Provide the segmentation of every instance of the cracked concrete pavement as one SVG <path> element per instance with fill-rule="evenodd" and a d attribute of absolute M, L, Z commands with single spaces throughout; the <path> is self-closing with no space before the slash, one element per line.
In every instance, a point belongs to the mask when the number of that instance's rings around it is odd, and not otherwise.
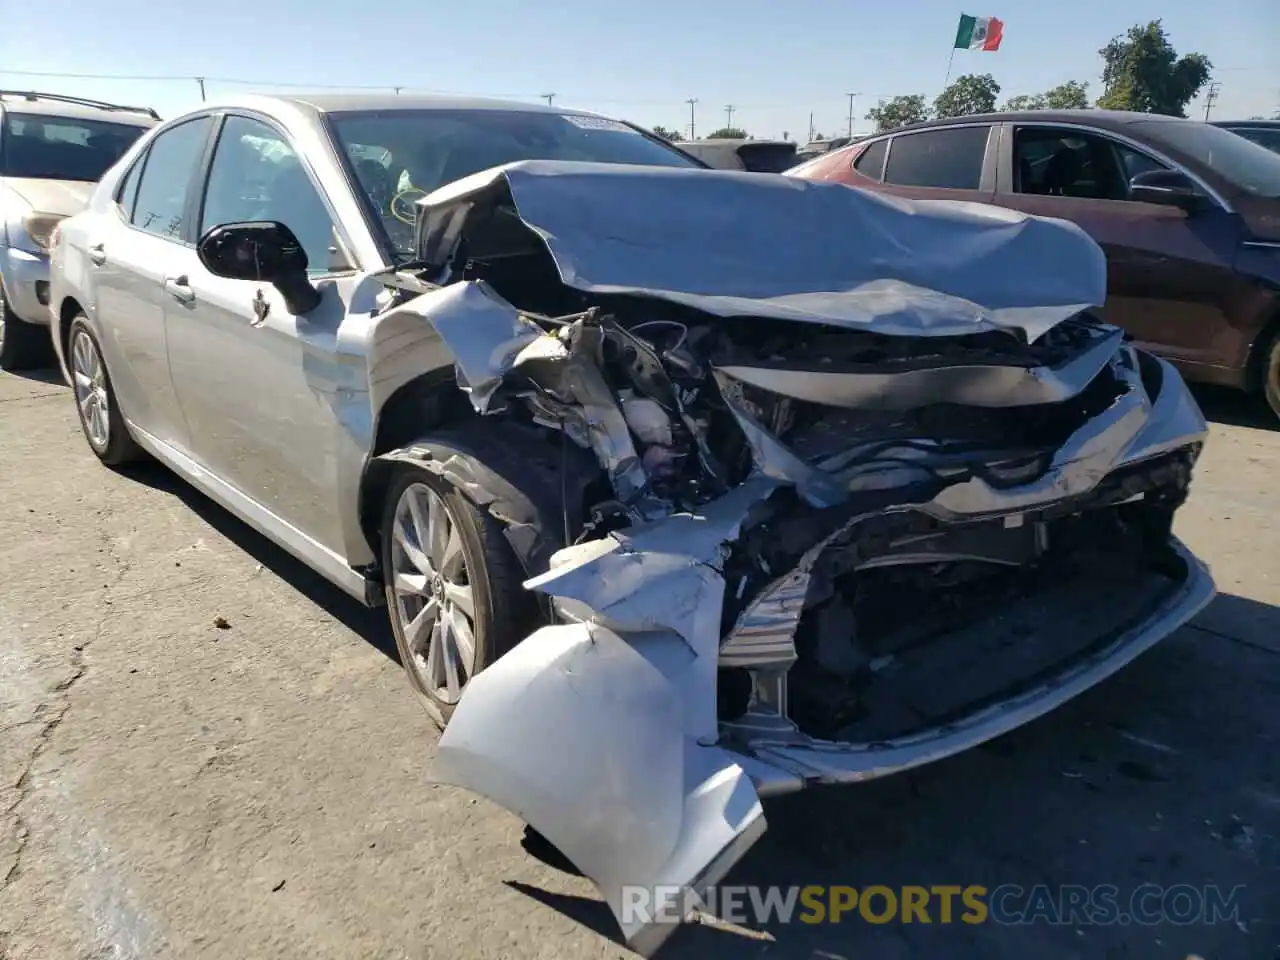
<path fill-rule="evenodd" d="M 365 610 L 157 466 L 117 474 L 98 465 L 80 435 L 69 391 L 52 378 L 0 378 L 0 959 L 82 958 L 508 958 L 623 957 L 609 914 L 587 882 L 526 851 L 517 819 L 460 791 L 423 783 L 437 735 L 410 695 L 379 612 Z M 811 792 L 768 805 L 769 832 L 728 879 L 741 884 L 1114 884 L 1126 892 L 1142 883 L 1244 886 L 1238 923 L 1109 927 L 871 924 L 855 917 L 837 926 L 771 925 L 746 932 L 692 924 L 669 941 L 668 958 L 1130 957 L 1258 960 L 1280 955 L 1280 553 L 1276 552 L 1280 433 L 1246 400 L 1218 393 L 1203 397 L 1215 424 L 1179 533 L 1212 565 L 1222 595 L 1200 618 L 1109 682 L 1028 728 L 934 767 L 852 789 Z"/>

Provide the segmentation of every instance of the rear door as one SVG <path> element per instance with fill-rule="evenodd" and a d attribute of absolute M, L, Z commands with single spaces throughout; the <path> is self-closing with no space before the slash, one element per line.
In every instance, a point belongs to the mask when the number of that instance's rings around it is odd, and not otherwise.
<path fill-rule="evenodd" d="M 160 133 L 123 179 L 113 210 L 95 220 L 87 238 L 101 347 L 123 412 L 138 427 L 167 444 L 186 450 L 188 439 L 169 372 L 164 317 L 164 278 L 172 266 L 190 252 L 183 238 L 197 172 L 212 128 L 212 116 L 202 116 L 179 124 Z"/>
<path fill-rule="evenodd" d="M 1191 214 L 1178 207 L 1130 200 L 1128 182 L 1141 171 L 1173 168 L 1171 162 L 1127 139 L 1099 130 L 1067 124 L 1009 123 L 998 174 L 998 203 L 1024 212 L 1067 219 L 1079 225 L 1104 248 L 1108 263 L 1107 319 L 1129 331 L 1146 348 L 1188 364 L 1227 366 L 1235 363 L 1226 330 L 1228 311 L 1234 298 L 1245 292 L 1232 267 L 1242 237 L 1239 220 L 1216 204 Z"/>

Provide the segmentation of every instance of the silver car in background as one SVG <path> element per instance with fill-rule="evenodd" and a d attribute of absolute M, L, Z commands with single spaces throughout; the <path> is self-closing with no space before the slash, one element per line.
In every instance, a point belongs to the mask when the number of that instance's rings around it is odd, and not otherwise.
<path fill-rule="evenodd" d="M 147 452 L 364 603 L 384 602 L 412 689 L 443 730 L 433 777 L 471 789 L 516 812 L 598 885 L 632 947 L 648 955 L 670 934 L 683 896 L 717 882 L 766 829 L 761 799 L 819 783 L 854 783 L 941 759 L 1034 719 L 1112 674 L 1194 615 L 1215 593 L 1208 571 L 1170 532 L 1208 430 L 1174 368 L 1136 349 L 1094 313 L 1105 297 L 1105 257 L 1078 227 L 981 205 L 906 201 L 788 177 L 706 169 L 659 139 L 608 117 L 522 104 L 407 97 L 296 96 L 212 105 L 157 128 L 104 177 L 86 212 L 60 223 L 53 252 L 53 333 L 89 447 L 110 466 Z"/>
<path fill-rule="evenodd" d="M 95 183 L 159 117 L 149 108 L 130 107 L 77 97 L 35 92 L 0 91 L 0 369 L 17 370 L 43 365 L 51 358 L 48 329 L 49 303 L 48 254 L 52 229 L 60 220 L 83 209 Z"/>

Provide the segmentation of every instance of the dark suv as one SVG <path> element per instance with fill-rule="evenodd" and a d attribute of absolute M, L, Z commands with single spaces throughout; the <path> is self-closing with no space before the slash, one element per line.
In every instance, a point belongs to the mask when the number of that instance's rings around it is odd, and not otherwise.
<path fill-rule="evenodd" d="M 785 175 L 844 183 L 903 196 L 978 201 L 1076 222 L 1102 246 L 1108 257 L 1107 319 L 1128 330 L 1141 345 L 1170 359 L 1191 379 L 1261 392 L 1280 417 L 1280 155 L 1223 128 L 1197 121 L 1134 113 L 1084 110 L 1013 112 L 955 118 L 904 127 L 797 166 Z"/>

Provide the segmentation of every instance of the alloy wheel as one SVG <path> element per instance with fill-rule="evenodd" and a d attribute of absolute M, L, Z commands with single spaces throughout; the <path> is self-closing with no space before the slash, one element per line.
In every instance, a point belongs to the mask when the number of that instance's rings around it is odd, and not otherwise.
<path fill-rule="evenodd" d="M 456 705 L 475 670 L 476 657 L 474 592 L 460 532 L 442 496 L 423 483 L 412 483 L 401 494 L 394 513 L 391 556 L 394 610 L 412 661 L 408 665 L 420 686 L 443 704 Z"/>
<path fill-rule="evenodd" d="M 3 349 L 5 338 L 5 319 L 7 312 L 7 303 L 5 299 L 3 284 L 0 284 L 0 350 Z"/>
<path fill-rule="evenodd" d="M 72 344 L 72 366 L 74 391 L 86 434 L 91 444 L 98 450 L 106 449 L 110 440 L 110 400 L 106 385 L 105 368 L 94 342 L 85 330 L 76 330 Z"/>

